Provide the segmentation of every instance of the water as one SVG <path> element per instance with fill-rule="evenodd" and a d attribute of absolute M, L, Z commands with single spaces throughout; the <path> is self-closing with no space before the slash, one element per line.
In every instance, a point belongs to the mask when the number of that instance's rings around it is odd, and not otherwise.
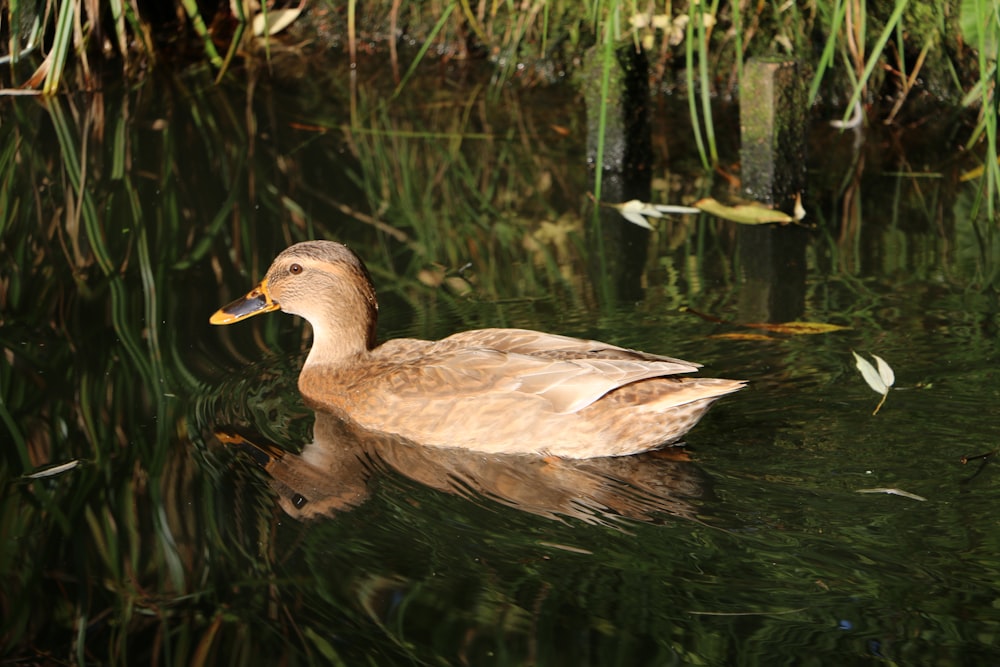
<path fill-rule="evenodd" d="M 792 238 L 805 270 L 800 279 L 752 274 L 752 233 L 711 218 L 663 221 L 648 246 L 609 247 L 602 273 L 590 226 L 583 111 L 570 89 L 484 91 L 469 85 L 475 73 L 436 70 L 395 100 L 363 73 L 356 92 L 335 69 L 284 71 L 282 84 L 212 86 L 208 74 L 196 71 L 97 96 L 3 102 L 2 388 L 3 645 L 7 656 L 83 662 L 419 664 L 992 664 L 1000 659 L 995 462 L 961 459 L 1000 447 L 995 225 L 975 210 L 977 182 L 959 182 L 954 143 L 961 121 L 942 113 L 915 132 L 872 131 L 861 145 L 814 122 L 806 207 L 814 229 L 768 229 L 764 240 Z M 748 379 L 748 389 L 722 400 L 688 436 L 686 450 L 606 462 L 517 461 L 420 450 L 315 424 L 335 445 L 312 450 L 315 417 L 298 398 L 293 382 L 309 338 L 294 319 L 277 313 L 222 330 L 206 323 L 214 309 L 249 289 L 281 248 L 310 236 L 349 241 L 367 261 L 380 291 L 382 336 L 440 337 L 464 328 L 518 326 L 588 337 L 700 361 L 710 375 Z M 726 190 L 697 172 L 684 117 L 665 102 L 655 118 L 653 200 L 680 203 Z M 856 370 L 850 350 L 883 356 L 897 380 L 883 407 Z M 796 337 L 742 326 L 770 319 L 831 322 L 850 329 Z M 219 442 L 216 431 L 246 429 L 262 449 Z M 22 475 L 67 461 L 78 466 L 38 480 Z M 637 284 L 623 286 L 614 266 L 639 267 Z M 737 160 L 735 138 L 722 136 L 724 164 Z"/>

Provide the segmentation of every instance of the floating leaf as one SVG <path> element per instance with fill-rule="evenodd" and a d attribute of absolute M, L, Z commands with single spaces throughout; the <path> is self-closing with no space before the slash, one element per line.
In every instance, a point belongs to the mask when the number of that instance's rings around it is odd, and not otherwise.
<path fill-rule="evenodd" d="M 794 321 L 783 323 L 750 323 L 743 326 L 792 335 L 810 335 L 821 334 L 850 329 L 850 327 L 828 323 Z"/>
<path fill-rule="evenodd" d="M 766 334 L 746 332 L 729 332 L 727 333 L 713 334 L 708 336 L 708 338 L 715 339 L 731 340 L 754 341 L 776 341 L 781 339 Z"/>
<path fill-rule="evenodd" d="M 772 209 L 758 203 L 749 203 L 732 206 L 725 205 L 712 198 L 704 198 L 693 204 L 697 209 L 724 219 L 743 224 L 762 224 L 777 223 L 786 224 L 796 221 L 793 217 L 779 210 Z"/>
<path fill-rule="evenodd" d="M 881 379 L 887 388 L 886 391 L 894 384 L 895 377 L 892 368 L 880 357 L 873 354 L 872 357 L 876 360 L 878 373 Z"/>
<path fill-rule="evenodd" d="M 877 414 L 884 403 L 889 391 L 895 380 L 894 373 L 890 366 L 880 357 L 873 354 L 872 357 L 876 360 L 877 368 L 856 353 L 851 351 L 856 361 L 856 366 L 869 386 L 877 393 L 881 394 L 882 398 L 873 412 L 873 416 Z"/>
<path fill-rule="evenodd" d="M 858 488 L 857 493 L 883 493 L 891 495 L 896 495 L 918 501 L 926 501 L 927 499 L 921 496 L 896 488 L 886 488 L 881 487 L 877 488 L 859 489 Z"/>
<path fill-rule="evenodd" d="M 667 214 L 695 214 L 700 213 L 699 209 L 685 206 L 676 205 L 654 204 L 639 201 L 634 199 L 620 204 L 612 204 L 626 220 L 646 229 L 653 230 L 647 218 L 661 218 Z"/>

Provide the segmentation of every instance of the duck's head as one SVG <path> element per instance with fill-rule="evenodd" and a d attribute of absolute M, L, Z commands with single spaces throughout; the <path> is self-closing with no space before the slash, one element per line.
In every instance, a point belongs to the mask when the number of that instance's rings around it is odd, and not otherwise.
<path fill-rule="evenodd" d="M 259 284 L 243 297 L 219 309 L 210 319 L 211 324 L 221 325 L 230 324 L 258 314 L 278 310 L 303 317 L 313 327 L 313 347 L 309 361 L 319 361 L 325 358 L 339 358 L 374 347 L 378 308 L 374 289 L 368 271 L 360 259 L 344 245 L 336 242 L 319 240 L 300 243 L 289 247 L 278 255 Z"/>

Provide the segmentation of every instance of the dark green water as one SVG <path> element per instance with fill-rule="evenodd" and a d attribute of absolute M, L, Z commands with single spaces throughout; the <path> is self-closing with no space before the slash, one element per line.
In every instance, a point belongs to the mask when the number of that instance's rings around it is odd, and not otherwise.
<path fill-rule="evenodd" d="M 469 71 L 438 71 L 395 98 L 363 74 L 353 92 L 343 78 L 290 61 L 282 64 L 281 82 L 214 86 L 204 73 L 152 80 L 138 88 L 48 101 L 4 100 L 0 127 L 2 451 L 0 641 L 5 657 L 70 663 L 602 665 L 735 664 L 994 664 L 1000 662 L 1000 475 L 994 462 L 960 460 L 1000 448 L 1000 318 L 995 285 L 1000 256 L 996 225 L 977 209 L 980 183 L 957 179 L 976 159 L 960 160 L 961 120 L 943 111 L 907 130 L 838 135 L 815 118 L 805 205 L 813 228 L 745 230 L 707 216 L 661 222 L 652 237 L 612 215 L 596 218 L 588 198 L 584 108 L 571 90 L 497 91 Z M 326 237 L 350 242 L 367 261 L 380 291 L 382 336 L 440 337 L 465 328 L 516 326 L 589 337 L 703 362 L 709 375 L 747 379 L 750 387 L 721 401 L 687 437 L 687 457 L 646 456 L 589 465 L 428 454 L 338 433 L 333 441 L 365 454 L 309 490 L 308 508 L 326 500 L 324 517 L 299 521 L 290 495 L 237 447 L 222 445 L 213 433 L 222 426 L 243 426 L 288 450 L 287 465 L 313 438 L 313 417 L 295 393 L 294 380 L 309 340 L 300 321 L 276 314 L 220 330 L 207 324 L 215 308 L 252 287 L 277 252 L 296 240 Z M 727 194 L 726 185 L 699 172 L 685 115 L 664 102 L 655 115 L 652 201 L 678 203 Z M 851 350 L 884 357 L 897 381 L 883 408 L 854 367 Z M 770 334 L 738 324 L 790 320 L 836 323 L 851 328 L 821 335 Z M 51 465 L 77 462 L 74 468 L 38 479 L 25 476 Z M 722 136 L 724 163 L 739 159 L 735 137 Z M 686 307 L 732 323 L 717 324 L 682 310 Z M 920 497 L 865 492 L 894 488 Z M 727 111 L 719 128 L 736 126 Z"/>

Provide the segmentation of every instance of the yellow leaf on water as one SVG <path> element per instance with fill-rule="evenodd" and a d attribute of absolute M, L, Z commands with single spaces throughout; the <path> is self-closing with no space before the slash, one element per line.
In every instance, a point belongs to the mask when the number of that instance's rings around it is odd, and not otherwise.
<path fill-rule="evenodd" d="M 772 209 L 757 203 L 749 203 L 732 206 L 725 205 L 712 198 L 704 198 L 692 204 L 695 208 L 718 217 L 742 224 L 762 224 L 777 223 L 786 224 L 796 221 L 793 217 L 779 210 Z"/>
<path fill-rule="evenodd" d="M 778 338 L 765 334 L 745 332 L 727 332 L 729 333 L 712 334 L 707 337 L 713 339 L 733 340 L 756 341 L 775 341 L 779 340 Z"/>
<path fill-rule="evenodd" d="M 828 323 L 818 322 L 808 322 L 795 321 L 783 323 L 754 323 L 746 324 L 743 326 L 792 335 L 808 335 L 821 334 L 850 329 L 850 327 Z"/>

